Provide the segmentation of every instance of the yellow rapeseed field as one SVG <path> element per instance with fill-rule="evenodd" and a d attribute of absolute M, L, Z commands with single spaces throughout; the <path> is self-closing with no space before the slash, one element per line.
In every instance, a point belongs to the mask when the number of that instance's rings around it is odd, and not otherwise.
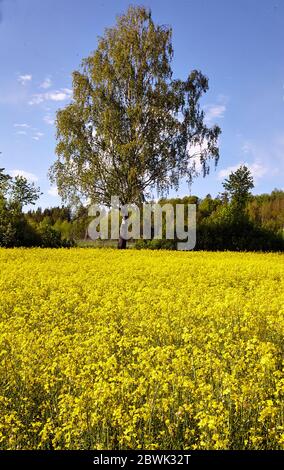
<path fill-rule="evenodd" d="M 110 249 L 72 249 L 68 250 L 20 249 L 6 250 L 0 249 L 0 355 L 0 449 L 284 449 L 284 411 L 283 401 L 284 385 L 283 362 L 284 302 L 284 255 L 271 254 L 135 251 L 118 251 Z"/>

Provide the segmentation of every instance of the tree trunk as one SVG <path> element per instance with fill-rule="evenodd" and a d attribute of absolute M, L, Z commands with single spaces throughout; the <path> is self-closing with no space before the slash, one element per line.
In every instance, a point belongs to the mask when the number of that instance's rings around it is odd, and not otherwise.
<path fill-rule="evenodd" d="M 125 233 L 127 232 L 127 223 L 128 215 L 124 215 L 121 224 L 120 231 L 120 235 L 118 243 L 118 249 L 126 249 L 127 247 L 127 241 Z M 125 237 L 123 236 L 124 234 L 125 236 Z"/>
<path fill-rule="evenodd" d="M 123 238 L 120 236 L 118 243 L 118 249 L 126 249 L 127 247 L 127 241 Z"/>

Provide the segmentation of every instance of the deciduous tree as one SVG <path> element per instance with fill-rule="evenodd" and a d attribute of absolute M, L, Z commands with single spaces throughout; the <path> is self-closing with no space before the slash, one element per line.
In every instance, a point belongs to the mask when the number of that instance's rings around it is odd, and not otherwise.
<path fill-rule="evenodd" d="M 173 56 L 171 27 L 154 24 L 150 9 L 142 7 L 130 7 L 125 15 L 118 17 L 116 26 L 105 30 L 103 37 L 99 38 L 97 48 L 90 56 L 83 60 L 81 70 L 73 72 L 73 101 L 57 113 L 57 159 L 50 171 L 51 180 L 56 183 L 61 197 L 66 201 L 73 203 L 84 198 L 94 202 L 110 206 L 112 196 L 118 196 L 122 204 L 145 202 L 153 190 L 162 195 L 172 188 L 178 188 L 181 177 L 191 181 L 196 174 L 196 158 L 200 161 L 204 177 L 209 171 L 209 160 L 218 161 L 219 155 L 217 141 L 220 131 L 218 126 L 207 127 L 204 121 L 204 114 L 198 101 L 208 88 L 208 79 L 198 70 L 191 71 L 185 80 L 173 78 L 171 63 Z M 192 148 L 201 150 L 193 155 Z"/>

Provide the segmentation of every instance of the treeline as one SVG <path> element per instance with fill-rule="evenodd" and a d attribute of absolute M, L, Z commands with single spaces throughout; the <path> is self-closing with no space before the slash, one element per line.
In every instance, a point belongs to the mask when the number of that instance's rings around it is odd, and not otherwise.
<path fill-rule="evenodd" d="M 209 193 L 203 200 L 196 197 L 187 197 L 180 199 L 160 200 L 162 204 L 170 203 L 174 205 L 195 203 L 197 207 L 197 225 L 196 250 L 205 250 L 260 251 L 284 251 L 284 191 L 275 189 L 271 194 L 266 194 L 255 196 L 251 196 L 251 190 L 254 186 L 252 175 L 246 166 L 241 166 L 226 179 L 223 183 L 224 192 L 216 198 L 212 198 Z M 161 248 L 176 249 L 177 240 L 157 240 L 153 239 L 149 241 L 139 241 L 136 247 Z M 186 215 L 185 224 L 187 219 Z"/>
<path fill-rule="evenodd" d="M 48 232 L 52 231 L 56 236 L 65 246 L 69 244 L 72 246 L 82 240 L 87 238 L 87 231 L 88 225 L 91 219 L 88 215 L 88 208 L 81 206 L 75 210 L 73 210 L 69 207 L 61 206 L 63 207 L 57 207 L 42 209 L 40 207 L 35 210 L 29 210 L 25 215 L 28 224 L 34 228 L 34 230 L 39 231 L 43 230 Z"/>
<path fill-rule="evenodd" d="M 209 193 L 204 199 L 193 196 L 171 199 L 166 199 L 160 200 L 161 205 L 169 203 L 174 206 L 177 204 L 196 204 L 197 212 L 197 223 L 196 250 L 207 250 L 214 251 L 218 250 L 247 251 L 284 251 L 284 191 L 279 190 L 275 190 L 270 194 L 265 194 L 251 197 L 244 213 L 240 213 L 228 199 L 225 193 L 213 199 Z M 141 240 L 135 243 L 137 248 L 161 249 L 176 249 L 178 240 L 153 240 Z M 166 219 L 163 215 L 163 234 L 166 230 Z M 185 231 L 186 227 L 187 214 L 185 211 Z"/>
<path fill-rule="evenodd" d="M 215 198 L 208 194 L 205 198 L 201 199 L 196 196 L 187 196 L 183 198 L 160 199 L 160 205 L 170 203 L 174 206 L 178 204 L 196 204 L 197 214 L 197 250 L 272 251 L 284 251 L 284 191 L 275 189 L 271 194 L 252 196 L 249 191 L 253 186 L 253 181 L 246 167 L 241 167 L 223 183 L 224 191 Z M 70 247 L 88 239 L 88 226 L 92 218 L 88 216 L 88 208 L 82 206 L 73 211 L 68 207 L 56 207 L 44 209 L 38 208 L 24 213 L 23 208 L 29 204 L 34 204 L 39 197 L 41 191 L 22 177 L 11 178 L 0 168 L 0 246 L 9 247 L 19 246 L 30 247 L 34 246 L 47 247 Z M 152 240 L 135 240 L 131 242 L 138 248 L 161 249 L 176 249 L 178 240 L 154 239 L 154 230 Z M 166 234 L 166 217 L 163 213 L 163 234 Z M 186 227 L 187 216 L 185 212 L 185 231 Z"/>
<path fill-rule="evenodd" d="M 197 242 L 196 249 L 203 250 L 228 250 L 241 251 L 245 250 L 260 251 L 282 251 L 284 247 L 284 191 L 275 190 L 270 194 L 265 194 L 251 197 L 248 203 L 244 214 L 236 213 L 227 195 L 223 194 L 215 198 L 209 194 L 203 199 L 193 196 L 187 196 L 183 198 L 161 199 L 159 204 L 171 203 L 174 207 L 178 204 L 196 204 L 197 214 Z M 81 207 L 73 213 L 69 207 L 55 207 L 49 209 L 30 211 L 25 215 L 28 224 L 41 233 L 56 233 L 59 240 L 75 244 L 83 240 L 88 240 L 87 228 L 90 221 L 87 208 Z M 176 249 L 177 240 L 157 240 L 153 239 L 149 240 L 138 240 L 134 242 L 137 248 L 163 249 Z M 163 232 L 165 235 L 165 215 L 163 215 Z M 188 217 L 185 212 L 185 223 Z"/>
<path fill-rule="evenodd" d="M 9 248 L 12 247 L 32 247 L 36 246 L 45 247 L 50 247 L 73 246 L 72 240 L 67 234 L 66 238 L 63 233 L 55 227 L 57 221 L 60 213 L 67 213 L 68 209 L 61 209 L 53 219 L 48 221 L 44 220 L 37 220 L 35 216 L 39 210 L 33 212 L 32 218 L 24 213 L 24 207 L 35 203 L 41 195 L 40 189 L 35 187 L 34 183 L 29 183 L 26 178 L 20 176 L 12 177 L 4 172 L 4 168 L 0 168 L 0 246 Z"/>

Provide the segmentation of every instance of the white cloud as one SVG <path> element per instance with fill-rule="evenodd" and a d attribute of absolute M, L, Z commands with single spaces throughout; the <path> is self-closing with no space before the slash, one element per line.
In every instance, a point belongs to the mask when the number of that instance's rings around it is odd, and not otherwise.
<path fill-rule="evenodd" d="M 257 142 L 252 140 L 248 140 L 244 141 L 241 149 L 245 159 L 249 160 L 254 162 L 253 165 L 259 165 L 266 169 L 267 177 L 283 174 L 284 168 L 284 136 L 278 135 L 265 142 Z M 261 177 L 258 176 L 259 170 L 255 166 L 254 170 L 259 178 Z"/>
<path fill-rule="evenodd" d="M 63 88 L 62 90 L 68 95 L 72 95 L 73 92 L 72 89 L 68 88 Z"/>
<path fill-rule="evenodd" d="M 206 105 L 204 108 L 205 113 L 205 117 L 204 121 L 208 124 L 211 124 L 214 120 L 219 119 L 224 117 L 224 114 L 226 110 L 226 105 L 224 104 L 213 104 L 211 105 Z"/>
<path fill-rule="evenodd" d="M 57 187 L 51 187 L 48 191 L 48 193 L 49 195 L 54 197 L 58 197 L 58 194 Z"/>
<path fill-rule="evenodd" d="M 45 115 L 43 119 L 44 122 L 49 125 L 53 125 L 55 121 L 50 115 Z"/>
<path fill-rule="evenodd" d="M 69 98 L 72 94 L 72 90 L 65 88 L 60 91 L 51 92 L 46 94 L 46 98 L 47 100 L 58 101 L 64 101 L 64 100 Z"/>
<path fill-rule="evenodd" d="M 15 133 L 18 135 L 27 135 L 27 132 L 23 130 L 20 130 Z"/>
<path fill-rule="evenodd" d="M 32 75 L 30 74 L 27 74 L 23 75 L 19 75 L 17 81 L 18 79 L 18 82 L 22 85 L 24 85 L 32 80 Z"/>
<path fill-rule="evenodd" d="M 45 136 L 44 135 L 44 133 L 40 132 L 35 132 L 32 138 L 33 138 L 33 140 L 39 141 L 41 137 Z"/>
<path fill-rule="evenodd" d="M 265 166 L 260 163 L 256 162 L 255 163 L 249 164 L 247 165 L 252 175 L 255 179 L 261 179 L 266 173 L 267 175 L 268 170 Z"/>
<path fill-rule="evenodd" d="M 67 88 L 62 88 L 62 89 L 54 91 L 43 93 L 38 94 L 34 94 L 29 102 L 30 105 L 34 105 L 39 104 L 45 101 L 57 101 L 55 102 L 63 101 L 69 98 L 71 98 L 72 94 L 72 90 L 71 90 Z"/>
<path fill-rule="evenodd" d="M 16 124 L 18 123 L 14 124 L 14 127 L 21 128 L 30 128 L 30 125 L 29 125 L 25 123 L 21 124 Z"/>
<path fill-rule="evenodd" d="M 12 177 L 21 176 L 25 178 L 30 182 L 36 182 L 38 181 L 38 177 L 34 174 L 23 170 L 15 169 L 10 172 Z"/>
<path fill-rule="evenodd" d="M 67 97 L 66 93 L 62 92 L 55 92 L 48 94 L 49 95 L 45 98 L 48 100 L 57 101 L 64 101 Z"/>
<path fill-rule="evenodd" d="M 265 174 L 267 174 L 268 170 L 264 165 L 259 162 L 250 163 L 244 162 L 239 162 L 238 164 L 231 166 L 228 167 L 223 169 L 218 172 L 218 178 L 222 180 L 222 179 L 227 178 L 230 174 L 231 173 L 236 171 L 241 165 L 245 165 L 250 171 L 252 175 L 255 180 L 261 179 Z"/>
<path fill-rule="evenodd" d="M 265 178 L 265 182 L 278 187 L 282 185 L 284 170 L 284 134 L 276 134 L 269 138 L 265 137 L 260 140 L 243 140 L 242 144 L 240 148 L 239 163 L 222 169 L 218 173 L 218 179 L 222 180 L 228 176 L 232 172 L 236 171 L 240 165 L 246 165 L 250 170 L 255 182 L 255 186 L 257 186 L 261 180 Z"/>
<path fill-rule="evenodd" d="M 41 84 L 40 83 L 40 88 L 45 89 L 47 89 L 51 87 L 52 83 L 51 79 L 48 77 L 47 76 Z"/>
<path fill-rule="evenodd" d="M 282 162 L 284 165 L 284 135 L 279 135 L 269 140 L 267 139 L 264 144 L 253 141 L 246 141 L 242 148 L 243 153 L 248 153 L 258 160 L 265 161 L 272 163 L 276 163 Z"/>
<path fill-rule="evenodd" d="M 239 163 L 239 164 L 227 167 L 223 169 L 218 172 L 218 178 L 221 179 L 227 178 L 231 173 L 236 171 L 243 163 Z"/>
<path fill-rule="evenodd" d="M 35 94 L 35 96 L 34 94 L 28 103 L 30 105 L 34 105 L 42 103 L 44 100 L 44 94 Z"/>

